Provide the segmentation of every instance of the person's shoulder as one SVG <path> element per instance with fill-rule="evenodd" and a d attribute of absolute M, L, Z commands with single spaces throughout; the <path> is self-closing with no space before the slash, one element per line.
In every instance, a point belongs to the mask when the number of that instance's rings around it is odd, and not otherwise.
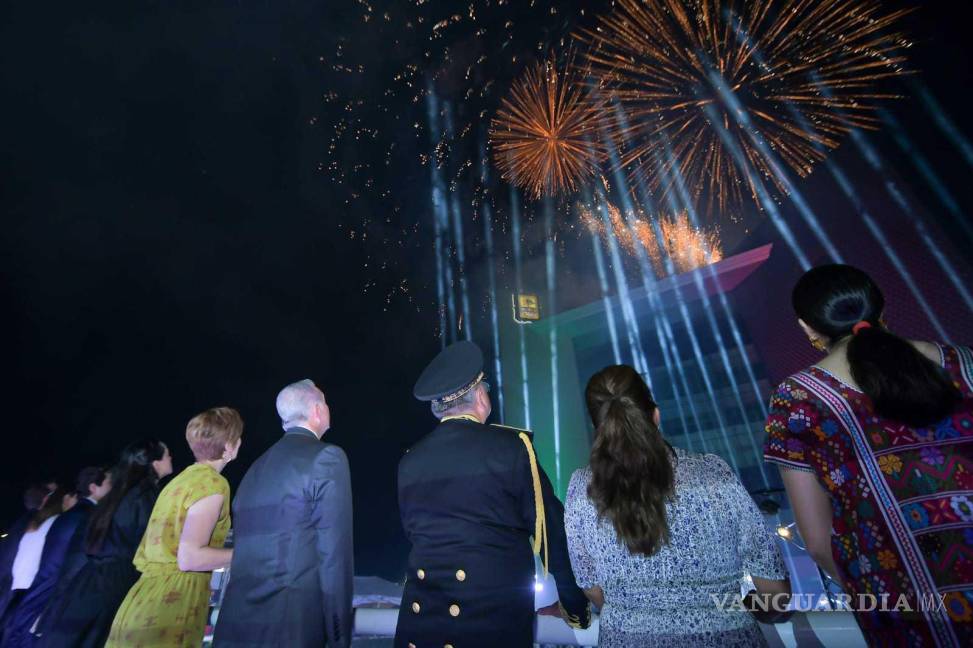
<path fill-rule="evenodd" d="M 699 453 L 678 449 L 676 467 L 677 471 L 690 473 L 697 478 L 701 478 L 711 482 L 737 482 L 737 476 L 725 459 L 713 453 Z"/>
<path fill-rule="evenodd" d="M 569 498 L 575 493 L 587 495 L 587 489 L 592 477 L 590 466 L 586 465 L 573 471 L 568 484 L 567 493 Z"/>
<path fill-rule="evenodd" d="M 498 443 L 507 445 L 518 448 L 523 447 L 523 439 L 522 435 L 526 437 L 529 442 L 533 444 L 533 432 L 527 429 L 498 423 L 490 423 L 483 426 L 487 434 L 491 435 Z"/>
<path fill-rule="evenodd" d="M 573 471 L 568 485 L 581 484 L 587 485 L 591 478 L 592 475 L 590 466 L 586 465 Z"/>

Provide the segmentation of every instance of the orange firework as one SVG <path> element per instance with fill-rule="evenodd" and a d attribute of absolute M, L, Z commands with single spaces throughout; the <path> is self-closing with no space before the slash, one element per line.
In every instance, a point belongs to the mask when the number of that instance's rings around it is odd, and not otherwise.
<path fill-rule="evenodd" d="M 901 49 L 909 45 L 901 34 L 885 31 L 910 10 L 881 13 L 878 0 L 617 0 L 614 10 L 599 19 L 597 27 L 575 35 L 588 45 L 585 61 L 595 75 L 592 85 L 616 98 L 624 111 L 609 127 L 630 181 L 646 181 L 649 189 L 666 194 L 681 180 L 695 201 L 709 213 L 736 209 L 747 193 L 757 200 L 760 177 L 769 178 L 778 191 L 786 193 L 778 158 L 803 178 L 851 128 L 875 128 L 875 101 L 895 97 L 876 88 L 883 79 L 904 73 Z"/>
<path fill-rule="evenodd" d="M 675 271 L 684 272 L 717 262 L 723 258 L 721 240 L 715 231 L 707 231 L 693 227 L 688 218 L 688 213 L 684 211 L 672 217 L 663 216 L 654 224 L 643 213 L 634 214 L 629 212 L 625 215 L 613 204 L 605 202 L 599 207 L 606 210 L 607 219 L 601 217 L 584 204 L 579 207 L 580 218 L 589 230 L 604 237 L 612 236 L 623 250 L 633 255 L 646 254 L 656 275 L 661 278 L 667 275 L 663 254 L 671 260 Z M 661 232 L 661 240 L 656 231 Z"/>
<path fill-rule="evenodd" d="M 715 232 L 708 232 L 693 227 L 689 220 L 687 212 L 684 211 L 672 218 L 663 218 L 658 221 L 663 237 L 663 245 L 676 270 L 680 272 L 684 272 L 716 262 L 722 259 L 722 251 L 719 238 Z"/>
<path fill-rule="evenodd" d="M 590 93 L 584 82 L 584 72 L 569 63 L 560 71 L 552 57 L 528 68 L 524 74 L 511 88 L 510 96 L 504 100 L 491 124 L 490 132 L 495 162 L 504 179 L 524 189 L 535 199 L 545 195 L 553 196 L 575 191 L 581 182 L 599 173 L 599 166 L 607 157 L 606 149 L 598 138 L 596 122 L 603 112 L 603 104 Z"/>

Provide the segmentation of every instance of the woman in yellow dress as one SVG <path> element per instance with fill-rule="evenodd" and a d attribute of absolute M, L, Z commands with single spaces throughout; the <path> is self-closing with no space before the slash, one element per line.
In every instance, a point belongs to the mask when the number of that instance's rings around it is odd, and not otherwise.
<path fill-rule="evenodd" d="M 177 476 L 162 490 L 153 509 L 149 523 L 133 561 L 141 576 L 129 592 L 115 616 L 106 648 L 196 648 L 201 645 L 205 630 L 211 570 L 227 567 L 231 563 L 232 549 L 222 548 L 230 526 L 229 504 L 230 498 L 229 484 L 220 473 L 227 463 L 235 458 L 240 448 L 243 424 L 238 412 L 232 408 L 218 407 L 199 414 L 188 423 L 186 438 L 197 461 Z"/>

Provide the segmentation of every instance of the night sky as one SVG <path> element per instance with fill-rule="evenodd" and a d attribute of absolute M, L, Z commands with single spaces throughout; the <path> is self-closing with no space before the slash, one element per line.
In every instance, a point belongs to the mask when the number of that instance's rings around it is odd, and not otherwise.
<path fill-rule="evenodd" d="M 395 470 L 402 452 L 433 426 L 428 408 L 410 397 L 414 378 L 440 346 L 429 211 L 429 170 L 420 156 L 429 152 L 429 135 L 419 127 L 425 107 L 391 79 L 410 61 L 422 61 L 429 29 L 405 27 L 415 2 L 323 2 L 258 2 L 6 3 L 1 11 L 3 235 L 0 239 L 1 332 L 6 348 L 2 380 L 4 445 L 0 475 L 0 520 L 7 524 L 18 512 L 24 483 L 53 476 L 68 483 L 81 465 L 111 463 L 127 441 L 150 435 L 170 444 L 179 470 L 192 460 L 183 437 L 187 419 L 207 407 L 226 404 L 240 409 L 246 423 L 242 452 L 224 472 L 234 487 L 250 463 L 282 434 L 273 406 L 281 386 L 307 376 L 323 388 L 332 408 L 333 428 L 325 438 L 345 448 L 353 470 L 357 573 L 399 578 L 406 554 L 395 498 Z M 965 133 L 973 133 L 969 107 L 971 45 L 967 19 L 950 3 L 928 3 L 906 20 L 914 66 Z M 564 36 L 573 21 L 546 8 L 575 4 L 540 2 L 532 10 L 524 2 L 518 30 L 513 49 Z M 500 43 L 461 34 L 454 45 L 459 59 L 472 59 Z M 481 128 L 478 109 L 491 107 L 488 99 L 460 110 L 457 121 Z M 462 90 L 461 68 L 439 78 L 445 93 Z M 356 139 L 353 127 L 334 134 L 351 107 L 365 134 Z M 929 125 L 905 102 L 897 113 L 920 129 Z M 518 68 L 498 69 L 494 81 L 501 87 Z M 481 11 L 481 25 L 505 20 Z"/>

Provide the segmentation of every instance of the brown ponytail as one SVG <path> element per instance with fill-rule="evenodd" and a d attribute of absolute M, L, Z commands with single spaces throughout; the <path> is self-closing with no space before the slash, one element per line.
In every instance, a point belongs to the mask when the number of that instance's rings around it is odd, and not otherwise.
<path fill-rule="evenodd" d="M 672 452 L 652 419 L 657 407 L 646 384 L 633 368 L 625 365 L 613 365 L 605 368 L 591 378 L 585 391 L 587 407 L 596 431 L 590 459 L 592 478 L 588 488 L 588 494 L 600 516 L 611 521 L 618 537 L 632 553 L 652 555 L 669 542 L 669 529 L 666 514 L 666 502 L 672 497 L 674 489 L 674 474 L 670 456 Z"/>

